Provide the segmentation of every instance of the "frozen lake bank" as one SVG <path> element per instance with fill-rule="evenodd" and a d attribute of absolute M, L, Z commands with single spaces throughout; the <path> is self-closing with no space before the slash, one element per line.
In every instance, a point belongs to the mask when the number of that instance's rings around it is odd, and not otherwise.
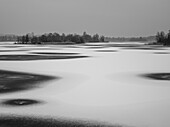
<path fill-rule="evenodd" d="M 42 100 L 46 102 L 41 105 L 29 106 L 17 108 L 17 107 L 12 108 L 1 106 L 2 111 L 0 111 L 1 114 L 31 115 L 38 116 L 47 116 L 75 119 L 86 119 L 90 120 L 103 121 L 114 124 L 116 123 L 122 125 L 141 127 L 158 127 L 163 126 L 168 127 L 170 123 L 168 119 L 170 116 L 169 106 L 170 92 L 169 80 L 156 80 L 140 75 L 157 74 L 163 73 L 168 74 L 170 73 L 170 62 L 169 57 L 170 49 L 157 47 L 158 48 L 142 46 L 137 44 L 133 45 L 109 44 L 102 44 L 98 45 L 88 45 L 52 46 L 16 45 L 1 45 L 0 47 L 3 51 L 7 50 L 7 52 L 0 52 L 2 57 L 5 59 L 0 59 L 1 70 L 17 71 L 26 73 L 30 73 L 42 75 L 49 75 L 62 78 L 59 80 L 54 80 L 45 84 L 42 88 L 15 93 L 5 94 L 0 95 L 1 100 L 5 99 L 26 98 L 34 100 Z M 56 53 L 63 53 L 62 57 L 66 55 L 73 56 L 90 56 L 85 58 L 71 59 L 56 59 L 52 60 L 44 59 L 33 61 L 22 60 L 22 56 L 19 62 L 14 59 L 10 61 L 6 60 L 2 55 L 30 55 L 35 52 L 37 56 L 55 57 L 62 56 Z M 165 78 L 170 76 L 164 75 Z M 16 50 L 10 52 L 8 50 Z M 71 54 L 63 54 L 65 53 L 73 53 Z M 161 53 L 166 51 L 166 54 Z M 155 52 L 160 52 L 156 54 Z"/>

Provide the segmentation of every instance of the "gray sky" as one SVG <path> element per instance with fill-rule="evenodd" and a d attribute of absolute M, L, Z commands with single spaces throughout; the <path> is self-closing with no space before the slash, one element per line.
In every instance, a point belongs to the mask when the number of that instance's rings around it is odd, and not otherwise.
<path fill-rule="evenodd" d="M 170 0 L 0 0 L 0 33 L 5 33 L 24 34 L 30 32 L 34 32 L 38 34 L 47 32 L 70 33 L 76 33 L 80 34 L 84 31 L 91 34 L 97 33 L 108 36 L 143 36 L 154 35 L 158 31 L 162 30 L 166 32 L 170 29 Z"/>

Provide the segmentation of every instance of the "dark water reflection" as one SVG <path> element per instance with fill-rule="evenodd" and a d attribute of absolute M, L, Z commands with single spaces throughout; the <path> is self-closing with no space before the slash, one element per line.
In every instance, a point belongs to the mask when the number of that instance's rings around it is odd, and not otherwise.
<path fill-rule="evenodd" d="M 25 90 L 32 89 L 37 87 L 42 83 L 46 81 L 57 79 L 61 79 L 58 77 L 42 75 L 33 74 L 20 72 L 8 71 L 4 70 L 0 70 L 0 94 L 14 92 Z"/>
<path fill-rule="evenodd" d="M 30 99 L 6 99 L 8 100 L 3 100 L 0 104 L 6 107 L 6 106 L 9 107 L 7 106 L 14 107 L 18 107 L 29 106 L 34 105 L 41 104 L 44 102 Z"/>
<path fill-rule="evenodd" d="M 122 127 L 124 126 L 116 125 L 112 125 L 104 123 L 96 122 L 87 121 L 75 120 L 76 121 L 72 120 L 62 119 L 44 118 L 31 117 L 15 116 L 0 116 L 0 127 Z"/>
<path fill-rule="evenodd" d="M 85 58 L 89 56 L 80 56 L 82 55 L 77 56 L 63 55 L 57 55 L 59 56 L 53 55 L 0 55 L 0 60 L 5 61 L 21 61 L 36 60 L 48 60 L 63 59 L 72 59 L 81 58 Z"/>

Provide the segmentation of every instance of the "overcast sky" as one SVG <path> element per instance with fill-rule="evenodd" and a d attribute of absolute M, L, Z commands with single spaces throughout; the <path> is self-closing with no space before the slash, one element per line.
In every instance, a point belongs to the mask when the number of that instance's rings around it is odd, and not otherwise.
<path fill-rule="evenodd" d="M 24 34 L 29 32 L 33 32 L 39 34 L 48 32 L 69 33 L 76 33 L 80 34 L 84 31 L 91 34 L 97 33 L 108 36 L 143 36 L 154 35 L 158 31 L 162 30 L 166 32 L 170 29 L 170 0 L 0 0 L 0 33 L 5 33 Z"/>

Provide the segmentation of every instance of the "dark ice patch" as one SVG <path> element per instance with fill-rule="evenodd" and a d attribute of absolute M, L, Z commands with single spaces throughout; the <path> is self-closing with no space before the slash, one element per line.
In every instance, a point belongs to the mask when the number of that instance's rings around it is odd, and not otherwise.
<path fill-rule="evenodd" d="M 106 46 L 88 46 L 90 47 L 86 47 L 84 48 L 91 49 L 97 49 L 106 48 Z"/>
<path fill-rule="evenodd" d="M 142 75 L 143 77 L 155 80 L 161 80 L 166 81 L 170 81 L 170 73 L 149 73 L 151 74 L 146 74 Z"/>
<path fill-rule="evenodd" d="M 19 48 L 24 46 L 21 46 L 17 45 L 19 46 L 9 45 L 5 45 L 7 46 L 2 46 L 0 47 L 9 48 Z"/>
<path fill-rule="evenodd" d="M 29 50 L 0 50 L 0 52 L 18 52 L 27 51 Z"/>
<path fill-rule="evenodd" d="M 89 56 L 83 56 L 79 55 L 75 56 L 69 55 L 29 55 L 25 54 L 27 55 L 0 55 L 0 60 L 3 61 L 24 61 L 39 60 L 49 60 L 64 59 L 72 59 L 85 58 Z"/>
<path fill-rule="evenodd" d="M 14 92 L 25 90 L 33 89 L 34 88 L 39 87 L 40 84 L 46 81 L 54 80 L 55 79 L 59 79 L 59 77 L 56 77 L 44 75 L 33 74 L 20 72 L 8 71 L 4 70 L 0 70 L 0 94 Z"/>
<path fill-rule="evenodd" d="M 0 127 L 124 127 L 120 125 L 115 125 L 99 122 L 88 121 L 78 120 L 70 120 L 61 118 L 57 119 L 49 118 L 43 118 L 31 117 L 15 116 L 1 116 L 0 119 Z"/>
<path fill-rule="evenodd" d="M 33 54 L 38 54 L 42 55 L 40 54 L 45 55 L 76 55 L 80 53 L 63 53 L 49 52 L 30 52 Z"/>
<path fill-rule="evenodd" d="M 7 106 L 14 107 L 20 107 L 34 105 L 41 104 L 44 102 L 30 99 L 7 99 L 9 100 L 4 100 L 0 103 L 1 105 L 5 106 L 9 107 Z"/>
<path fill-rule="evenodd" d="M 165 50 L 165 49 L 158 47 L 126 47 L 122 49 L 136 50 Z"/>
<path fill-rule="evenodd" d="M 96 52 L 117 52 L 117 50 L 96 50 Z"/>
<path fill-rule="evenodd" d="M 170 52 L 154 52 L 154 54 L 163 54 L 161 55 L 166 54 L 170 54 Z"/>
<path fill-rule="evenodd" d="M 108 44 L 105 46 L 110 47 L 116 47 L 129 48 L 135 48 L 142 47 L 140 45 L 130 44 L 118 44 L 114 43 L 116 44 Z"/>

